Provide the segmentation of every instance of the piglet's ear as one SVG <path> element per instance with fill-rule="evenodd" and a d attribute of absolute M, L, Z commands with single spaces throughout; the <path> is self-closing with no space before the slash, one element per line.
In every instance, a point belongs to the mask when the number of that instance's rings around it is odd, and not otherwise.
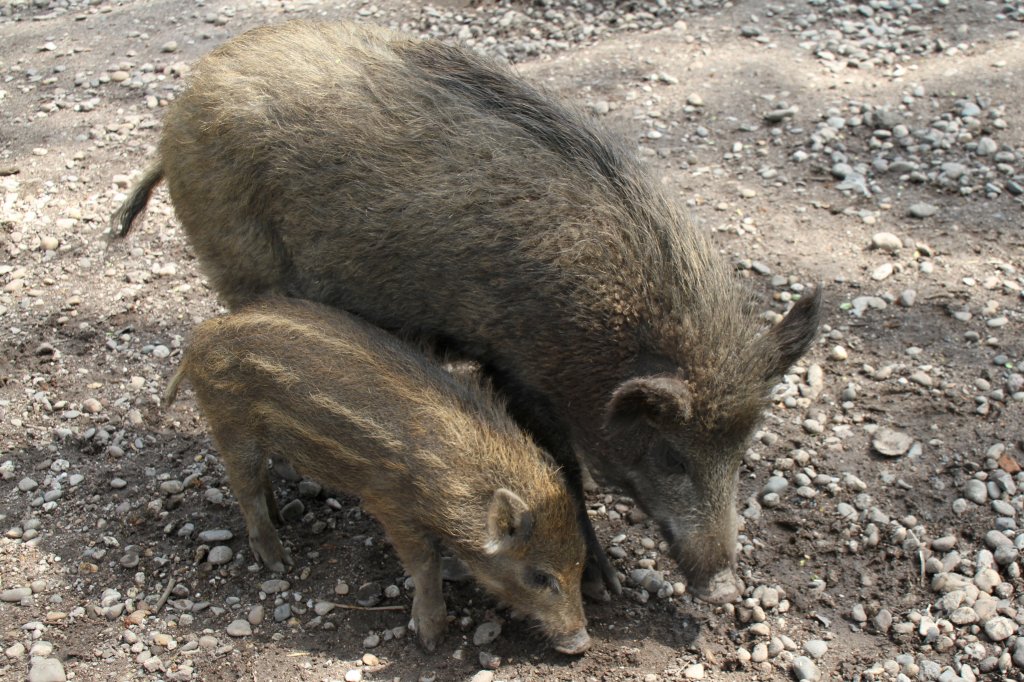
<path fill-rule="evenodd" d="M 635 425 L 643 421 L 660 430 L 677 428 L 690 420 L 693 415 L 693 397 L 687 381 L 673 376 L 652 376 L 631 379 L 620 385 L 614 392 L 606 409 L 605 426 L 609 431 L 618 431 Z"/>
<path fill-rule="evenodd" d="M 499 553 L 518 543 L 527 541 L 533 529 L 533 516 L 524 500 L 515 493 L 505 488 L 499 488 L 494 493 L 488 507 L 486 551 L 490 554 Z"/>
<path fill-rule="evenodd" d="M 817 336 L 821 310 L 822 288 L 820 284 L 813 293 L 802 297 L 792 308 L 785 317 L 762 337 L 758 345 L 760 354 L 765 360 L 762 377 L 766 381 L 777 381 L 797 360 L 805 354 Z"/>

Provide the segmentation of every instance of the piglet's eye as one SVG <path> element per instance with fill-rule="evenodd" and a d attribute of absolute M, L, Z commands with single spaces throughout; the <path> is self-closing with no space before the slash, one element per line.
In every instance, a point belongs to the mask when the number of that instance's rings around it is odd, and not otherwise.
<path fill-rule="evenodd" d="M 559 591 L 559 586 L 555 577 L 549 573 L 538 570 L 530 572 L 529 579 L 530 585 L 537 589 L 545 589 L 557 592 Z"/>

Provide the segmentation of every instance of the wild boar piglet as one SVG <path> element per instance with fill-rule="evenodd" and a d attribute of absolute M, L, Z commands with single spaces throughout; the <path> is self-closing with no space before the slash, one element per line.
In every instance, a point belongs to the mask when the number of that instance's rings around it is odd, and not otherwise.
<path fill-rule="evenodd" d="M 271 298 L 199 325 L 166 392 L 170 404 L 182 379 L 190 381 L 223 462 L 246 523 L 252 552 L 271 570 L 280 572 L 292 563 L 271 520 L 279 517 L 266 463 L 270 456 L 284 458 L 299 472 L 332 489 L 358 495 L 365 509 L 381 523 L 415 584 L 412 623 L 424 648 L 433 650 L 445 630 L 447 612 L 443 596 L 439 548 L 447 545 L 482 586 L 519 612 L 537 620 L 557 651 L 578 655 L 590 646 L 579 587 L 586 553 L 573 502 L 557 467 L 515 424 L 487 386 L 453 377 L 425 354 L 356 317 L 322 305 L 295 299 Z"/>

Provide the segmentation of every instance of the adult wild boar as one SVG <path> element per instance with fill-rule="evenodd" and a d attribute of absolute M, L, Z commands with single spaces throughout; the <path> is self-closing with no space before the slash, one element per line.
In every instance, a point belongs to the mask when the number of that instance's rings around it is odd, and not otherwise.
<path fill-rule="evenodd" d="M 157 182 L 166 178 L 173 204 L 212 286 L 232 309 L 264 291 L 311 299 L 358 313 L 384 328 L 439 340 L 477 360 L 507 398 L 511 413 L 564 465 L 582 499 L 576 452 L 601 479 L 624 488 L 657 520 L 694 594 L 714 603 L 731 600 L 741 589 L 733 571 L 736 536 L 735 495 L 744 445 L 768 404 L 769 389 L 812 343 L 818 324 L 819 294 L 804 297 L 775 328 L 763 332 L 749 292 L 736 281 L 729 267 L 641 164 L 631 146 L 599 129 L 591 120 L 529 85 L 501 65 L 459 47 L 359 25 L 297 22 L 252 30 L 226 43 L 198 63 L 187 89 L 168 111 L 157 161 L 114 216 L 116 233 L 126 235 Z M 619 586 L 579 503 L 592 558 L 588 581 L 599 567 L 613 590 Z"/>

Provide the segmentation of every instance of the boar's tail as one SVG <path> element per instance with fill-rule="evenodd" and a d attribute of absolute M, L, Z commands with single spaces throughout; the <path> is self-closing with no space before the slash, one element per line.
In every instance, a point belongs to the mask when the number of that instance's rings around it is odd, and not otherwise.
<path fill-rule="evenodd" d="M 165 408 L 170 406 L 175 401 L 177 394 L 179 385 L 185 377 L 188 361 L 184 359 L 171 379 L 164 393 L 163 399 Z"/>
<path fill-rule="evenodd" d="M 111 225 L 110 238 L 123 238 L 129 233 L 136 218 L 145 208 L 155 187 L 163 178 L 163 170 L 161 162 L 157 162 L 146 171 L 142 178 L 135 186 L 125 201 L 114 213 L 111 218 Z"/>

